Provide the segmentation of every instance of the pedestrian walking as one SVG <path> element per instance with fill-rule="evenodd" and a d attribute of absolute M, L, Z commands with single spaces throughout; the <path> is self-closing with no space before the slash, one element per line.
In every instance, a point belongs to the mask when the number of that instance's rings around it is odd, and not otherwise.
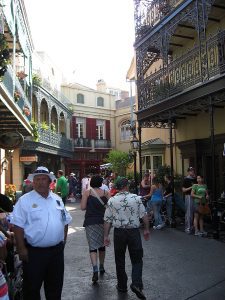
<path fill-rule="evenodd" d="M 116 195 L 110 198 L 104 216 L 105 223 L 104 224 L 104 237 L 105 245 L 109 247 L 110 241 L 109 234 L 111 226 L 114 227 L 114 248 L 116 268 L 117 278 L 118 283 L 116 287 L 119 292 L 126 293 L 127 291 L 127 280 L 128 278 L 125 269 L 125 257 L 127 246 L 132 264 L 132 283 L 130 286 L 131 290 L 141 299 L 146 299 L 146 298 L 143 292 L 142 272 L 143 264 L 143 251 L 141 237 L 139 228 L 140 226 L 140 220 L 142 218 L 145 226 L 144 235 L 145 240 L 148 240 L 150 236 L 148 218 L 144 206 L 141 200 L 141 196 L 138 196 L 129 192 L 128 179 L 124 177 L 121 177 L 116 180 L 115 185 L 118 191 Z"/>
<path fill-rule="evenodd" d="M 166 208 L 167 216 L 169 224 L 171 224 L 172 220 L 172 198 L 173 192 L 172 181 L 172 177 L 169 175 L 165 175 L 164 178 L 166 185 L 165 190 L 163 194 L 163 198 L 166 202 Z"/>
<path fill-rule="evenodd" d="M 66 242 L 68 226 L 72 219 L 70 215 L 65 208 L 62 199 L 57 195 L 53 193 L 49 190 L 49 184 L 56 177 L 52 174 L 50 174 L 47 168 L 40 166 L 28 177 L 33 183 L 34 190 L 20 197 L 14 208 L 11 221 L 15 235 L 18 254 L 23 263 L 23 300 L 40 300 L 40 290 L 43 282 L 46 300 L 60 300 L 63 285 L 64 269 L 64 247 Z"/>
<path fill-rule="evenodd" d="M 187 170 L 188 173 L 186 177 L 184 178 L 182 186 L 182 192 L 184 193 L 185 197 L 185 232 L 190 235 L 193 229 L 193 221 L 194 209 L 193 200 L 191 196 L 192 185 L 197 183 L 195 175 L 195 171 L 193 167 L 189 167 Z"/>
<path fill-rule="evenodd" d="M 140 184 L 140 195 L 143 196 L 147 196 L 145 195 L 149 194 L 151 185 L 151 182 L 149 178 L 149 173 L 145 173 L 142 180 Z"/>
<path fill-rule="evenodd" d="M 100 175 L 93 175 L 90 181 L 90 188 L 83 193 L 81 201 L 81 209 L 86 210 L 84 224 L 87 240 L 89 245 L 89 249 L 90 257 L 93 269 L 93 273 L 92 282 L 95 283 L 98 281 L 98 271 L 100 274 L 104 274 L 105 271 L 104 266 L 105 255 L 104 236 L 104 219 L 105 206 L 109 198 L 109 193 L 105 190 L 101 190 L 103 179 Z M 98 266 L 97 251 L 99 258 L 99 268 Z"/>
<path fill-rule="evenodd" d="M 69 194 L 68 181 L 64 176 L 64 174 L 63 170 L 58 170 L 57 174 L 58 178 L 57 181 L 55 191 L 61 197 L 64 204 L 65 205 L 68 194 Z"/>

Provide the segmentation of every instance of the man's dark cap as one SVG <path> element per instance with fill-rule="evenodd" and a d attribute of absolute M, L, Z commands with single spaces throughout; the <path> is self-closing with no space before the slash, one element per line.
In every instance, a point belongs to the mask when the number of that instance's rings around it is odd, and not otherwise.
<path fill-rule="evenodd" d="M 121 177 L 119 176 L 115 181 L 115 188 L 119 190 L 123 189 L 124 187 L 128 186 L 129 182 L 127 178 L 123 177 Z"/>

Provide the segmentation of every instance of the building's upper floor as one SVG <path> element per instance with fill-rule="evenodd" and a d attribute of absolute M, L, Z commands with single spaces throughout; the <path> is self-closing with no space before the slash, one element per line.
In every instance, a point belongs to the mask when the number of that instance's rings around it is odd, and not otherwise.
<path fill-rule="evenodd" d="M 204 1 L 194 0 L 180 1 L 176 0 L 158 1 L 136 1 L 135 13 L 136 19 L 136 39 L 135 43 L 138 93 L 138 110 L 141 111 L 157 105 L 174 96 L 212 81 L 224 76 L 225 64 L 225 57 L 224 53 L 225 41 L 225 6 L 224 1 L 219 0 L 211 1 Z"/>

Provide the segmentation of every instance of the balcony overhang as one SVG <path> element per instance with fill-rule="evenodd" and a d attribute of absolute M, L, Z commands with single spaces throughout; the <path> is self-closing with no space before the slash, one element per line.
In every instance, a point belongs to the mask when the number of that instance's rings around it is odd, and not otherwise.
<path fill-rule="evenodd" d="M 21 111 L 21 110 L 17 105 L 12 99 L 2 84 L 0 84 L 0 131 L 2 132 L 17 131 L 21 133 L 22 135 L 27 136 L 32 135 L 32 128 L 30 124 L 28 119 L 26 117 Z"/>
<path fill-rule="evenodd" d="M 182 119 L 189 115 L 196 115 L 200 111 L 206 110 L 209 105 L 209 101 L 207 99 L 212 95 L 212 104 L 221 103 L 222 106 L 225 106 L 225 74 L 224 74 L 217 77 L 213 78 L 205 83 L 198 84 L 191 88 L 187 89 L 181 93 L 175 95 L 165 99 L 159 103 L 151 106 L 146 109 L 141 110 L 137 112 L 137 120 L 140 122 L 148 121 L 167 122 L 170 120 Z M 205 103 L 208 101 L 208 105 Z"/>

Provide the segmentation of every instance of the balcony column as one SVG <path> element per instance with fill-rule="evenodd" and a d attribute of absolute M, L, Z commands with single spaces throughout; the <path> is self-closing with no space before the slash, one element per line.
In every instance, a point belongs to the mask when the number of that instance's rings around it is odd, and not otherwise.
<path fill-rule="evenodd" d="M 138 131 L 139 147 L 139 151 L 138 149 L 139 157 L 139 168 L 140 176 L 140 180 L 142 180 L 142 151 L 141 147 L 142 139 L 141 140 L 142 135 L 141 137 L 142 131 L 141 122 L 138 122 Z"/>
<path fill-rule="evenodd" d="M 213 234 L 214 238 L 219 239 L 220 234 L 219 229 L 219 223 L 218 208 L 217 201 L 215 198 L 216 193 L 215 168 L 216 168 L 215 161 L 215 139 L 214 132 L 215 128 L 214 127 L 214 107 L 212 101 L 212 97 L 210 94 L 209 98 L 210 104 L 209 109 L 210 125 L 211 137 L 210 135 L 211 149 L 211 153 L 212 161 L 211 165 L 212 175 L 212 187 L 211 202 L 213 206 L 213 224 L 214 232 Z"/>
<path fill-rule="evenodd" d="M 208 54 L 207 45 L 206 40 L 207 42 L 206 33 L 206 29 L 208 16 L 210 5 L 209 1 L 205 0 L 197 0 L 195 9 L 196 9 L 197 18 L 196 23 L 198 34 L 200 48 L 200 52 L 199 56 L 201 67 L 201 72 L 202 82 L 208 81 L 209 77 L 208 62 Z"/>
<path fill-rule="evenodd" d="M 170 156 L 171 174 L 171 179 L 172 197 L 172 218 L 171 227 L 174 228 L 176 227 L 175 212 L 175 205 L 174 188 L 174 169 L 173 164 L 174 166 L 173 148 L 173 121 L 171 118 L 169 121 L 169 126 L 170 144 Z"/>

